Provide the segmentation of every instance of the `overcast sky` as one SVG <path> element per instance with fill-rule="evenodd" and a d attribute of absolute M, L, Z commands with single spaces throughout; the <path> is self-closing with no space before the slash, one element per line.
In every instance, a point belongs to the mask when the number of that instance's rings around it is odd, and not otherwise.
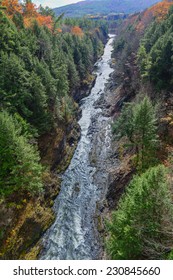
<path fill-rule="evenodd" d="M 49 6 L 51 8 L 63 6 L 70 4 L 79 2 L 81 0 L 33 0 L 33 3 L 37 4 L 39 6 L 40 4 L 44 6 Z"/>

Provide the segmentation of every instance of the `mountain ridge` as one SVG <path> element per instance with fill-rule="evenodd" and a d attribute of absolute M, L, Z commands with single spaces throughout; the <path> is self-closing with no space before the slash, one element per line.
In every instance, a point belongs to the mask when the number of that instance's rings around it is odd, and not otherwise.
<path fill-rule="evenodd" d="M 147 7 L 151 6 L 160 1 L 156 0 L 144 0 L 146 1 L 139 0 L 138 2 L 134 0 L 85 0 L 87 1 L 83 1 L 73 4 L 67 5 L 62 7 L 56 8 L 53 9 L 56 15 L 58 15 L 64 12 L 66 17 L 79 17 L 89 15 L 103 14 L 118 13 L 123 13 L 128 14 L 138 12 L 147 8 Z M 104 1 L 104 6 L 103 4 Z"/>

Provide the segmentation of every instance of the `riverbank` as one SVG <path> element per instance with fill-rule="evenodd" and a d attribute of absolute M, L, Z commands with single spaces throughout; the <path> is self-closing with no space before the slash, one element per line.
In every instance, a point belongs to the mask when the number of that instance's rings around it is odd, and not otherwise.
<path fill-rule="evenodd" d="M 41 152 L 41 161 L 44 166 L 47 166 L 44 173 L 44 193 L 35 198 L 30 197 L 26 194 L 22 196 L 12 196 L 8 198 L 8 201 L 0 201 L 1 210 L 0 211 L 0 259 L 37 259 L 39 253 L 41 248 L 39 240 L 46 230 L 48 229 L 55 219 L 55 214 L 52 208 L 55 199 L 60 192 L 61 180 L 61 175 L 67 168 L 72 158 L 81 135 L 80 127 L 77 121 L 81 116 L 81 110 L 76 102 L 76 112 L 73 119 L 70 120 L 68 126 L 62 123 L 58 125 L 56 129 L 53 130 L 48 134 L 43 135 L 39 140 L 39 149 Z M 88 78 L 87 82 L 83 83 L 80 89 L 78 89 L 73 97 L 78 103 L 85 96 L 89 95 L 91 90 L 95 83 L 96 75 L 92 74 Z"/>
<path fill-rule="evenodd" d="M 2 94 L 1 111 L 1 121 L 5 123 L 1 127 L 1 161 L 0 237 L 0 259 L 23 259 L 33 245 L 50 225 L 54 219 L 54 214 L 52 207 L 55 198 L 60 190 L 60 176 L 68 166 L 80 137 L 80 128 L 77 122 L 81 113 L 76 102 L 81 99 L 88 88 L 93 85 L 95 77 L 92 73 L 95 62 L 101 57 L 107 35 L 107 24 L 78 19 L 73 23 L 62 23 L 62 30 L 53 30 L 54 18 L 50 16 L 51 23 L 48 28 L 43 24 L 38 24 L 37 29 L 31 18 L 28 20 L 27 27 L 23 24 L 19 26 L 15 19 L 10 16 L 6 9 L 2 15 L 4 19 L 2 25 L 1 36 L 8 29 L 15 34 L 11 41 L 7 40 L 2 46 L 3 50 L 1 63 L 5 66 L 1 72 L 2 82 L 0 86 Z M 25 16 L 21 15 L 21 22 Z"/>
<path fill-rule="evenodd" d="M 118 73 L 118 68 L 113 65 L 111 59 L 111 67 L 113 67 L 113 71 L 110 75 L 110 77 L 106 84 L 104 91 L 94 105 L 95 109 L 102 109 L 102 117 L 100 120 L 97 116 L 92 119 L 89 131 L 97 131 L 97 135 L 92 138 L 92 146 L 90 156 L 90 161 L 92 165 L 96 170 L 94 177 L 94 183 L 101 192 L 100 200 L 97 204 L 95 215 L 95 222 L 98 241 L 100 244 L 100 252 L 99 259 L 108 259 L 105 250 L 105 240 L 107 236 L 105 221 L 110 218 L 111 211 L 117 208 L 118 202 L 124 191 L 126 186 L 130 181 L 134 173 L 134 170 L 132 166 L 130 156 L 125 154 L 123 149 L 119 148 L 124 144 L 119 141 L 114 141 L 111 131 L 111 122 L 116 119 L 120 113 L 125 95 L 122 94 L 121 89 L 123 84 L 114 78 Z M 106 128 L 105 124 L 109 126 Z M 109 140 L 107 139 L 109 134 Z"/>
<path fill-rule="evenodd" d="M 106 156 L 106 150 L 110 148 L 108 144 L 110 140 L 110 131 L 109 118 L 105 118 L 102 114 L 102 110 L 95 107 L 96 102 L 100 97 L 104 91 L 105 84 L 113 70 L 110 68 L 109 62 L 111 55 L 112 46 L 110 44 L 113 39 L 110 39 L 105 48 L 104 56 L 99 60 L 96 71 L 97 77 L 95 84 L 90 95 L 81 101 L 82 118 L 78 121 L 81 128 L 81 137 L 74 155 L 68 168 L 62 177 L 61 191 L 55 202 L 54 209 L 57 217 L 55 222 L 47 232 L 43 238 L 44 247 L 40 257 L 42 259 L 93 259 L 100 258 L 101 252 L 100 242 L 97 229 L 95 222 L 97 204 L 105 193 L 105 188 L 103 183 L 100 187 L 95 183 L 95 178 L 97 171 L 95 165 L 97 159 L 91 163 L 91 154 L 94 149 L 92 140 L 99 138 L 99 145 L 104 137 L 105 141 L 100 148 L 103 153 L 95 152 L 99 154 L 99 163 L 100 165 Z M 98 137 L 98 131 L 101 132 Z"/>

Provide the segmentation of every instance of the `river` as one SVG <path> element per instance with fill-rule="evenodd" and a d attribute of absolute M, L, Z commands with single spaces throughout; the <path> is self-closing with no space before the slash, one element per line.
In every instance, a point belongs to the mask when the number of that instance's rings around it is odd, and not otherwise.
<path fill-rule="evenodd" d="M 110 118 L 103 115 L 103 109 L 96 105 L 98 100 L 104 95 L 105 83 L 108 82 L 109 77 L 113 70 L 110 65 L 111 53 L 113 48 L 112 43 L 114 38 L 110 35 L 109 41 L 107 42 L 103 55 L 96 64 L 96 68 L 95 72 L 97 76 L 95 84 L 92 89 L 90 95 L 81 101 L 82 116 L 79 122 L 81 129 L 81 138 L 68 168 L 65 172 L 62 177 L 61 191 L 55 201 L 54 210 L 56 214 L 56 219 L 54 223 L 45 234 L 42 241 L 43 245 L 43 249 L 39 259 L 56 260 L 80 260 L 99 259 L 101 255 L 101 249 L 100 240 L 95 221 L 95 215 L 99 203 L 105 199 L 107 188 L 107 177 L 106 162 L 111 149 L 111 139 Z"/>

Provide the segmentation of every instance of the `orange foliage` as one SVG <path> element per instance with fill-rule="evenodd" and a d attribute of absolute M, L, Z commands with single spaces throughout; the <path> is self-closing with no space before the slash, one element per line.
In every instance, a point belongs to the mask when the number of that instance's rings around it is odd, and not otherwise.
<path fill-rule="evenodd" d="M 62 33 L 62 29 L 60 28 L 58 28 L 56 29 L 58 33 Z"/>
<path fill-rule="evenodd" d="M 48 27 L 50 29 L 52 29 L 53 21 L 51 16 L 44 16 L 40 14 L 37 14 L 36 21 L 37 21 L 39 25 L 44 25 Z"/>
<path fill-rule="evenodd" d="M 31 2 L 26 3 L 25 6 L 22 6 L 22 4 L 20 4 L 18 0 L 3 0 L 1 4 L 7 8 L 6 11 L 7 16 L 12 19 L 14 14 L 17 13 L 17 12 L 22 14 L 25 27 L 29 27 L 32 25 L 33 21 L 37 21 L 38 24 L 47 26 L 50 29 L 52 29 L 53 23 L 52 17 L 50 16 L 45 16 L 38 13 L 36 5 Z"/>
<path fill-rule="evenodd" d="M 38 12 L 37 14 L 36 7 L 36 5 L 32 3 L 26 3 L 25 6 L 24 12 L 24 16 L 33 17 L 37 16 Z"/>
<path fill-rule="evenodd" d="M 164 19 L 167 14 L 169 9 L 172 4 L 173 6 L 173 2 L 172 1 L 164 0 L 153 7 L 153 13 L 154 15 L 159 21 Z"/>
<path fill-rule="evenodd" d="M 136 26 L 137 31 L 141 31 L 144 30 L 147 25 L 152 21 L 153 17 L 154 17 L 159 21 L 163 20 L 166 16 L 168 13 L 170 6 L 173 5 L 173 1 L 167 0 L 163 0 L 163 1 L 156 4 L 150 8 L 149 8 L 144 12 L 141 15 L 141 17 Z"/>
<path fill-rule="evenodd" d="M 31 19 L 27 17 L 25 17 L 23 18 L 24 22 L 24 26 L 28 28 L 31 26 Z"/>
<path fill-rule="evenodd" d="M 36 5 L 30 2 L 28 2 L 27 4 L 26 2 L 23 13 L 24 23 L 25 27 L 29 27 L 31 26 L 33 21 L 36 20 L 37 14 L 38 14 L 36 10 Z"/>
<path fill-rule="evenodd" d="M 22 13 L 22 6 L 20 5 L 18 0 L 3 0 L 2 2 L 2 6 L 5 6 L 6 8 L 6 12 L 9 16 L 11 19 L 15 13 Z"/>
<path fill-rule="evenodd" d="M 83 36 L 83 32 L 81 28 L 77 26 L 74 26 L 73 28 L 72 26 L 71 33 L 77 36 L 82 37 Z"/>
<path fill-rule="evenodd" d="M 140 19 L 138 19 L 138 23 L 136 25 L 136 30 L 138 31 L 142 31 L 150 24 L 153 19 L 154 16 L 152 10 L 148 9 L 141 15 Z"/>

